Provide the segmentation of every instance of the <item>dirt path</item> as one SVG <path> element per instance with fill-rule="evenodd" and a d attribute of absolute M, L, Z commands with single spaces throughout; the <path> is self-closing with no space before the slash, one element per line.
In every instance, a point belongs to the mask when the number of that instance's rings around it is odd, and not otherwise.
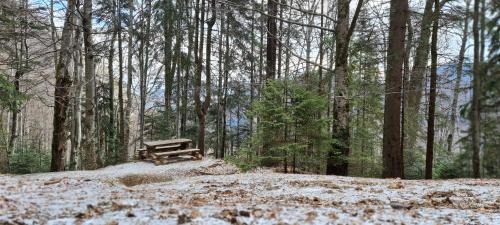
<path fill-rule="evenodd" d="M 0 224 L 178 224 L 182 223 L 203 224 L 402 224 L 497 224 L 500 219 L 500 180 L 474 180 L 464 179 L 444 181 L 406 181 L 327 176 L 279 174 L 265 170 L 248 173 L 239 173 L 235 168 L 220 161 L 208 159 L 201 161 L 192 161 L 160 166 L 144 163 L 129 163 L 93 171 L 84 171 L 18 176 L 0 176 Z"/>

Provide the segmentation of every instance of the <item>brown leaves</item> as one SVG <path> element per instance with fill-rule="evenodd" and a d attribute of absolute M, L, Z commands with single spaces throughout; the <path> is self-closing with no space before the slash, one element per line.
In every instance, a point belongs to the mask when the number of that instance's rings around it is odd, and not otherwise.
<path fill-rule="evenodd" d="M 209 201 L 205 198 L 200 196 L 196 196 L 191 199 L 190 204 L 193 206 L 199 207 L 200 206 L 206 205 L 208 202 Z"/>
<path fill-rule="evenodd" d="M 44 182 L 43 184 L 46 185 L 50 185 L 55 184 L 60 182 L 64 179 L 68 179 L 65 177 L 63 178 L 54 178 Z"/>
<path fill-rule="evenodd" d="M 101 208 L 90 204 L 88 205 L 87 206 L 87 210 L 84 212 L 77 213 L 75 216 L 75 218 L 80 219 L 87 219 L 102 215 L 103 212 Z"/>
<path fill-rule="evenodd" d="M 404 188 L 404 186 L 402 182 L 398 180 L 399 181 L 394 181 L 389 184 L 388 188 L 391 189 L 400 189 Z"/>

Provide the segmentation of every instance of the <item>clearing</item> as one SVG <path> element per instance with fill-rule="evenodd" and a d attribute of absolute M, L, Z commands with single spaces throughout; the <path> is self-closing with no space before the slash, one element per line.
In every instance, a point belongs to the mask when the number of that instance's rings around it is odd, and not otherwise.
<path fill-rule="evenodd" d="M 423 180 L 376 179 L 347 177 L 274 173 L 270 170 L 260 170 L 244 173 L 222 161 L 211 159 L 199 161 L 189 161 L 159 166 L 144 162 L 136 162 L 113 166 L 94 171 L 80 171 L 24 175 L 0 175 L 0 224 L 199 224 L 396 224 L 498 224 L 500 220 L 500 180 L 482 180 L 464 179 L 431 181 Z"/>

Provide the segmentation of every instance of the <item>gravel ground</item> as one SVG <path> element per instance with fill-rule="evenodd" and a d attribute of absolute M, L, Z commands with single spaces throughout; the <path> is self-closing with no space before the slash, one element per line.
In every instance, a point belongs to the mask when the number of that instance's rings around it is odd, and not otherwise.
<path fill-rule="evenodd" d="M 0 224 L 215 224 L 500 224 L 500 180 L 478 180 L 466 179 L 431 181 L 421 180 L 411 181 L 392 179 L 376 179 L 313 175 L 281 174 L 266 170 L 243 173 L 219 160 L 206 159 L 201 161 L 182 162 L 159 166 L 143 162 L 129 163 L 93 171 L 79 171 L 16 176 L 0 175 Z"/>

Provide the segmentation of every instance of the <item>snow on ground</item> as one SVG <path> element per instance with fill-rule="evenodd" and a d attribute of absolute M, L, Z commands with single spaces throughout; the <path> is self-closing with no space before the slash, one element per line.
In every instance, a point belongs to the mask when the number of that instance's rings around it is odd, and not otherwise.
<path fill-rule="evenodd" d="M 107 225 L 124 224 L 330 224 L 500 224 L 500 180 L 480 180 L 464 179 L 440 181 L 377 179 L 314 175 L 283 174 L 262 170 L 242 174 L 235 168 L 215 159 L 206 159 L 201 161 L 188 161 L 159 166 L 144 162 L 129 163 L 93 171 L 83 171 L 37 174 L 17 176 L 0 175 L 0 224 L 103 224 Z"/>

